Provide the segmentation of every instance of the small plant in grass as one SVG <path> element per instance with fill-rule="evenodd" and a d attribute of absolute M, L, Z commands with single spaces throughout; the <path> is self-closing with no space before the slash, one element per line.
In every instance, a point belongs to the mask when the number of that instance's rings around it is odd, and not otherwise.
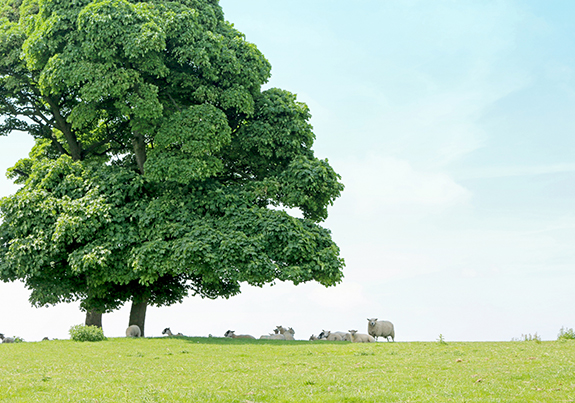
<path fill-rule="evenodd" d="M 574 328 L 564 328 L 562 327 L 559 332 L 557 340 L 575 340 L 575 331 L 572 329 Z"/>
<path fill-rule="evenodd" d="M 541 343 L 541 338 L 536 331 L 533 335 L 529 334 L 522 334 L 520 338 L 513 338 L 512 341 L 533 341 L 537 343 Z"/>
<path fill-rule="evenodd" d="M 437 338 L 437 342 L 441 345 L 447 345 L 446 341 L 445 340 L 443 335 L 441 334 L 440 333 L 438 340 Z"/>
<path fill-rule="evenodd" d="M 24 342 L 24 339 L 20 337 L 14 336 L 13 339 L 14 339 L 14 343 L 20 343 Z"/>
<path fill-rule="evenodd" d="M 103 332 L 102 328 L 95 326 L 75 325 L 70 328 L 69 333 L 72 340 L 77 341 L 88 341 L 92 342 L 101 341 L 106 339 Z"/>

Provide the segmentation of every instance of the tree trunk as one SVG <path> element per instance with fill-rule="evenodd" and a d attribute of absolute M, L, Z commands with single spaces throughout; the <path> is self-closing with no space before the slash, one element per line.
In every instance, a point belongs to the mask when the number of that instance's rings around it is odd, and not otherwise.
<path fill-rule="evenodd" d="M 135 156 L 139 171 L 143 176 L 144 172 L 144 165 L 146 161 L 146 147 L 145 140 L 144 136 L 136 132 L 132 140 L 133 147 Z"/>
<path fill-rule="evenodd" d="M 133 325 L 137 325 L 141 331 L 141 337 L 144 337 L 144 331 L 145 319 L 147 304 L 148 299 L 147 298 L 143 301 L 138 301 L 140 302 L 133 301 L 132 304 L 129 321 L 129 326 Z"/>
<path fill-rule="evenodd" d="M 102 328 L 102 313 L 98 312 L 95 311 L 95 310 L 91 310 L 86 312 L 86 316 L 85 323 L 86 326 L 96 326 L 100 328 Z"/>

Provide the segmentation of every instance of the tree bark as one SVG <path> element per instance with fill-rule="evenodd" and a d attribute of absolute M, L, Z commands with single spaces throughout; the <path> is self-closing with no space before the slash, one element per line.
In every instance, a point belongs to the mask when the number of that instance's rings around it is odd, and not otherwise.
<path fill-rule="evenodd" d="M 144 337 L 144 332 L 145 318 L 147 307 L 148 298 L 142 301 L 133 301 L 130 313 L 129 326 L 136 325 L 140 328 L 141 332 L 141 337 Z"/>
<path fill-rule="evenodd" d="M 86 316 L 85 323 L 86 326 L 96 326 L 100 328 L 102 328 L 102 313 L 94 311 L 95 310 L 91 310 L 86 312 Z"/>
<path fill-rule="evenodd" d="M 132 142 L 135 156 L 139 171 L 143 176 L 144 172 L 144 165 L 146 161 L 146 147 L 145 140 L 144 136 L 138 133 L 134 133 L 134 137 L 132 138 Z"/>

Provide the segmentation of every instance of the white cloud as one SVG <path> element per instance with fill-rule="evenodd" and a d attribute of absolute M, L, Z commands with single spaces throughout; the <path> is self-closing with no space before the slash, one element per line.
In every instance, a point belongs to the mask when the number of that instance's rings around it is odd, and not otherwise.
<path fill-rule="evenodd" d="M 346 187 L 343 197 L 354 201 L 356 213 L 370 214 L 381 209 L 394 206 L 398 208 L 447 207 L 467 201 L 471 196 L 469 191 L 457 183 L 445 172 L 417 171 L 408 161 L 390 157 L 379 157 L 372 155 L 361 161 L 354 159 L 336 165 L 337 169 L 341 174 Z"/>

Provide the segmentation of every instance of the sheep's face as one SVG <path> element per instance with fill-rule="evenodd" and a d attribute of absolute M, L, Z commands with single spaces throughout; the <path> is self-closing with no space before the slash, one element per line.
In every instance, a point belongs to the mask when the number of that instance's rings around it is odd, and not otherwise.
<path fill-rule="evenodd" d="M 233 336 L 235 332 L 235 331 L 228 330 L 225 334 L 224 337 L 233 337 Z"/>
<path fill-rule="evenodd" d="M 349 332 L 353 337 L 357 332 L 357 330 L 349 330 Z"/>
<path fill-rule="evenodd" d="M 162 333 L 164 336 L 164 334 L 168 334 L 170 332 L 170 328 L 165 328 Z"/>
<path fill-rule="evenodd" d="M 373 326 L 372 327 L 376 325 L 378 318 L 370 318 L 372 319 L 368 319 L 368 322 L 369 326 Z"/>

